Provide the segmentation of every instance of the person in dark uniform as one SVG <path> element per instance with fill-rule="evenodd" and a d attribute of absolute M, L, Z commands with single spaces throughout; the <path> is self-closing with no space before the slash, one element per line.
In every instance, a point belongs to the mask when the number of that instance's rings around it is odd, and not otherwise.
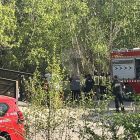
<path fill-rule="evenodd" d="M 120 101 L 121 111 L 124 111 L 123 99 L 122 94 L 122 89 L 125 89 L 125 85 L 119 80 L 117 75 L 114 76 L 114 81 L 111 86 L 113 90 L 113 94 L 115 95 L 115 102 L 116 112 L 119 112 L 119 103 Z"/>
<path fill-rule="evenodd" d="M 79 101 L 81 94 L 81 88 L 80 79 L 77 73 L 74 78 L 74 89 L 75 99 Z"/>
<path fill-rule="evenodd" d="M 80 83 L 80 79 L 77 74 L 73 74 L 71 78 L 70 79 L 70 87 L 72 94 L 72 100 L 74 101 L 75 100 L 79 100 L 80 96 L 81 91 L 80 93 L 81 86 Z"/>
<path fill-rule="evenodd" d="M 89 74 L 88 73 L 85 83 L 85 87 L 86 85 L 85 90 L 85 97 L 88 98 L 92 96 L 92 95 L 88 93 L 93 89 L 94 84 L 94 80 L 93 80 L 91 75 Z"/>
<path fill-rule="evenodd" d="M 75 75 L 73 73 L 69 80 L 70 82 L 70 87 L 71 93 L 72 101 L 75 100 L 74 89 L 74 79 Z"/>

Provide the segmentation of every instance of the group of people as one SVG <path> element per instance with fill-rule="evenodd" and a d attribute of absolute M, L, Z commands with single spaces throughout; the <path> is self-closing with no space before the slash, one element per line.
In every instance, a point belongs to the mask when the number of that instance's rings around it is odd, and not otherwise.
<path fill-rule="evenodd" d="M 73 74 L 70 79 L 70 88 L 72 92 L 72 96 L 73 100 L 78 99 L 80 99 L 76 97 L 78 97 L 82 94 L 80 94 L 81 92 L 81 88 L 84 89 L 83 90 L 85 94 L 86 97 L 90 95 L 88 93 L 92 91 L 96 94 L 98 100 L 100 99 L 100 95 L 102 95 L 108 92 L 106 91 L 108 90 L 106 90 L 108 86 L 111 82 L 111 77 L 109 72 L 106 73 L 102 70 L 101 69 L 101 73 L 102 74 L 98 75 L 98 71 L 96 70 L 95 70 L 93 75 L 90 74 L 86 75 L 85 76 L 84 82 L 82 84 L 81 81 L 78 75 L 77 74 Z M 84 87 L 85 88 L 83 88 L 81 87 Z"/>
<path fill-rule="evenodd" d="M 115 96 L 115 102 L 116 112 L 119 112 L 119 101 L 121 105 L 121 110 L 124 111 L 123 103 L 122 90 L 125 87 L 122 82 L 119 81 L 118 76 L 115 76 L 112 83 L 110 72 L 106 72 L 105 74 L 104 70 L 101 70 L 101 72 L 99 75 L 97 70 L 95 70 L 93 75 L 90 74 L 86 75 L 85 74 L 84 84 L 82 83 L 78 75 L 77 74 L 73 74 L 70 79 L 70 87 L 72 95 L 72 100 L 78 100 L 78 102 L 81 98 L 81 91 L 82 89 L 85 95 L 85 98 L 91 98 L 94 96 L 92 95 L 96 95 L 97 99 L 98 100 L 102 100 L 104 94 L 108 94 L 110 92 L 114 94 Z M 84 88 L 81 87 L 84 86 Z M 93 92 L 94 94 L 92 94 Z"/>

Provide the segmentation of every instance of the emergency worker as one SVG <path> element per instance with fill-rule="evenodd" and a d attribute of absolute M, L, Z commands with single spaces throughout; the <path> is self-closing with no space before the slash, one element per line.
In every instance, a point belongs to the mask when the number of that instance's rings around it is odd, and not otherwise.
<path fill-rule="evenodd" d="M 93 78 L 94 82 L 93 91 L 97 97 L 97 100 L 101 99 L 100 98 L 100 88 L 99 90 L 100 77 L 98 75 L 98 71 L 96 70 L 95 69 Z"/>
<path fill-rule="evenodd" d="M 106 79 L 105 74 L 103 70 L 101 70 L 100 83 L 100 92 L 101 96 L 100 98 L 102 101 L 103 98 L 104 93 L 105 95 L 106 85 Z"/>
<path fill-rule="evenodd" d="M 87 98 L 91 97 L 92 99 L 92 94 L 88 92 L 92 92 L 91 91 L 93 88 L 94 84 L 94 80 L 93 80 L 91 75 L 89 74 L 88 73 L 85 83 L 85 87 L 86 85 L 85 90 L 85 97 Z"/>
<path fill-rule="evenodd" d="M 124 111 L 123 99 L 122 94 L 122 89 L 125 89 L 125 85 L 119 80 L 117 75 L 114 76 L 114 81 L 111 86 L 113 91 L 113 95 L 115 95 L 115 103 L 116 113 L 120 112 L 119 111 L 119 103 L 120 101 L 121 111 L 125 112 Z"/>
<path fill-rule="evenodd" d="M 111 80 L 111 76 L 110 72 L 107 72 L 106 75 L 106 93 L 108 94 L 112 93 L 109 91 L 111 91 L 111 87 L 112 81 Z"/>
<path fill-rule="evenodd" d="M 100 76 L 105 76 L 105 74 L 104 70 L 101 70 L 101 72 Z"/>

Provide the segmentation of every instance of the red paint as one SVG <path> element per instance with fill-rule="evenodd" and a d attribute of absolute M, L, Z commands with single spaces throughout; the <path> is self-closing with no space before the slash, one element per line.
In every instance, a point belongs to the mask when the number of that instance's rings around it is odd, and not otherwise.
<path fill-rule="evenodd" d="M 0 117 L 0 132 L 5 132 L 9 134 L 7 135 L 10 135 L 11 140 L 25 140 L 26 132 L 24 128 L 24 126 L 23 121 L 24 121 L 22 113 L 19 109 L 17 105 L 16 106 L 16 102 L 17 100 L 13 98 L 5 96 L 0 95 L 0 103 L 2 103 L 6 104 L 7 107 L 8 105 L 8 110 L 4 116 Z M 18 111 L 20 115 L 20 116 L 17 115 Z"/>
<path fill-rule="evenodd" d="M 130 57 L 128 58 L 135 57 L 140 57 L 140 49 L 139 51 L 135 51 L 123 52 L 111 52 L 111 58 L 123 58 Z"/>
<path fill-rule="evenodd" d="M 140 94 L 140 80 L 123 80 L 123 83 L 128 83 L 133 89 L 136 94 Z"/>
<path fill-rule="evenodd" d="M 140 59 L 140 49 L 136 50 L 132 49 L 133 50 L 125 51 L 111 52 L 111 57 L 112 59 L 121 58 L 135 58 L 139 57 Z M 128 83 L 133 89 L 136 94 L 140 94 L 140 80 L 136 79 L 129 79 L 131 80 L 126 79 L 122 81 L 125 83 Z"/>

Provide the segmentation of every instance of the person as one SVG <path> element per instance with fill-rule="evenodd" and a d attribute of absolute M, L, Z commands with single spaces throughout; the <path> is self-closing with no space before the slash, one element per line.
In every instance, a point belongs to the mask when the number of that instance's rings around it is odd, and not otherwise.
<path fill-rule="evenodd" d="M 111 76 L 110 72 L 106 72 L 106 94 L 110 94 L 111 90 L 111 86 L 112 82 L 111 80 Z"/>
<path fill-rule="evenodd" d="M 139 79 L 140 79 L 140 63 L 139 65 L 136 69 L 136 78 Z"/>
<path fill-rule="evenodd" d="M 106 78 L 110 77 L 110 72 L 106 72 Z"/>
<path fill-rule="evenodd" d="M 85 92 L 85 87 L 86 89 L 85 84 L 85 82 L 87 78 L 87 75 L 84 75 L 84 77 L 81 83 L 82 87 L 81 85 L 81 91 Z"/>
<path fill-rule="evenodd" d="M 100 77 L 98 75 L 98 71 L 96 69 L 94 72 L 93 78 L 94 82 L 93 91 L 97 97 L 97 100 L 101 99 L 100 98 L 100 92 L 99 85 Z"/>
<path fill-rule="evenodd" d="M 80 80 L 79 76 L 77 74 L 73 74 L 71 78 L 70 79 L 70 87 L 72 94 L 72 101 L 77 100 L 79 100 L 80 96 L 80 92 L 81 94 L 80 89 L 81 89 Z"/>
<path fill-rule="evenodd" d="M 106 79 L 104 70 L 101 70 L 100 81 L 100 92 L 101 96 L 100 99 L 102 100 L 103 99 L 103 95 L 107 93 L 105 93 L 106 87 Z"/>
<path fill-rule="evenodd" d="M 70 87 L 72 99 L 73 101 L 75 99 L 74 90 L 74 77 L 75 75 L 73 73 L 69 80 L 70 82 Z"/>
<path fill-rule="evenodd" d="M 120 101 L 121 111 L 125 112 L 124 111 L 124 107 L 122 93 L 122 89 L 125 89 L 125 85 L 119 80 L 117 75 L 114 76 L 114 81 L 111 86 L 113 91 L 113 95 L 115 95 L 115 106 L 117 114 L 119 111 L 119 103 Z"/>
<path fill-rule="evenodd" d="M 48 87 L 49 87 L 47 78 L 45 78 L 42 84 L 43 91 L 44 90 L 46 90 L 48 93 Z"/>
<path fill-rule="evenodd" d="M 42 83 L 41 86 L 42 84 L 42 89 L 47 92 L 46 99 L 48 108 L 50 108 L 50 103 L 49 90 L 48 91 L 49 86 L 47 78 L 45 76 L 45 78 Z M 45 102 L 43 100 L 41 104 L 45 104 Z"/>
<path fill-rule="evenodd" d="M 105 74 L 104 70 L 101 70 L 101 75 L 99 76 L 105 76 Z"/>
<path fill-rule="evenodd" d="M 89 94 L 89 91 L 90 93 L 93 88 L 94 84 L 94 80 L 93 80 L 91 75 L 89 74 L 88 74 L 86 79 L 85 82 L 85 87 L 86 85 L 85 90 L 85 97 L 87 98 L 91 97 L 92 99 L 92 94 Z"/>
<path fill-rule="evenodd" d="M 74 78 L 74 82 L 75 80 L 74 85 L 74 90 L 75 98 L 78 102 L 80 100 L 81 96 L 81 88 L 80 79 L 77 73 Z"/>

